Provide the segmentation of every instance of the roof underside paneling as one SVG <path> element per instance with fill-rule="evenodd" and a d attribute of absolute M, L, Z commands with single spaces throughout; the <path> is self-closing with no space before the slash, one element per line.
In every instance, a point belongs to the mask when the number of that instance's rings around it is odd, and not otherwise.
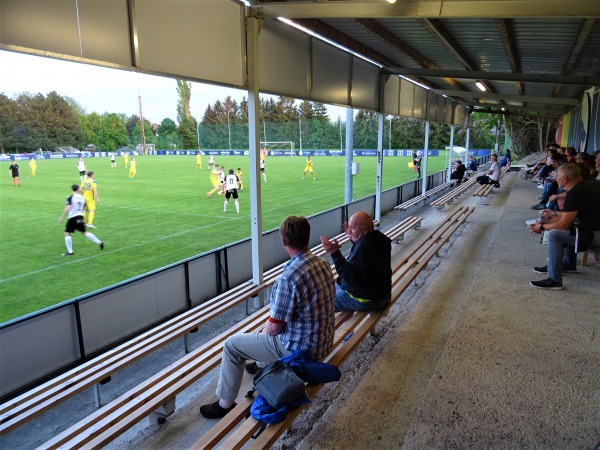
<path fill-rule="evenodd" d="M 352 106 L 352 82 L 360 87 L 360 106 L 379 108 L 377 72 L 403 76 L 471 109 L 479 105 L 521 109 L 520 113 L 562 115 L 578 103 L 584 90 L 600 84 L 600 0 L 494 0 L 398 0 L 393 6 L 382 0 L 264 1 L 252 0 L 246 6 L 236 0 L 171 0 L 158 8 L 156 0 L 113 0 L 106 11 L 86 0 L 77 11 L 75 0 L 52 0 L 40 11 L 40 0 L 0 0 L 0 48 L 243 88 L 248 87 L 246 25 L 250 20 L 273 24 L 283 17 L 297 23 L 320 37 L 301 37 L 284 28 L 290 25 L 263 26 L 265 37 L 261 40 L 273 54 L 258 54 L 261 62 L 260 89 L 277 94 Z M 356 65 L 338 48 L 321 46 L 320 36 L 376 63 L 382 68 Z M 407 107 L 401 90 L 393 111 L 406 111 Z M 284 80 L 278 70 L 291 73 Z M 415 104 L 411 113 L 422 110 Z M 373 89 L 367 87 L 371 79 L 375 85 Z M 287 53 L 292 47 L 295 57 Z M 48 26 L 49 15 L 54 26 Z"/>

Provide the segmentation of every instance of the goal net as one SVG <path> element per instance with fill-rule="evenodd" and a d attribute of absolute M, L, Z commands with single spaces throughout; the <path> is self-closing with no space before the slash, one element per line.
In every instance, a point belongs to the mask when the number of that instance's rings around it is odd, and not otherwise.
<path fill-rule="evenodd" d="M 265 151 L 269 152 L 273 151 L 282 152 L 291 156 L 295 156 L 295 146 L 293 141 L 260 141 L 261 152 Z"/>
<path fill-rule="evenodd" d="M 141 144 L 137 144 L 136 147 L 136 151 L 140 153 L 138 154 L 145 155 L 151 154 L 155 152 L 155 144 L 145 144 L 145 146 Z"/>

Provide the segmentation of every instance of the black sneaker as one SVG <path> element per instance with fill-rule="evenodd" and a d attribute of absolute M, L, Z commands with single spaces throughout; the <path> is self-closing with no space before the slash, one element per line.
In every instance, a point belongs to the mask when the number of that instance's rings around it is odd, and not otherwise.
<path fill-rule="evenodd" d="M 500 188 L 500 184 L 497 182 L 495 183 L 494 184 L 495 189 L 496 188 Z"/>
<path fill-rule="evenodd" d="M 541 202 L 537 204 L 530 207 L 530 209 L 535 210 L 542 210 L 546 209 L 546 205 L 545 202 Z"/>
<path fill-rule="evenodd" d="M 221 407 L 219 404 L 219 400 L 215 402 L 210 404 L 204 405 L 200 407 L 200 412 L 202 416 L 209 419 L 213 419 L 222 418 L 230 412 L 236 405 L 235 402 L 231 407 L 226 409 Z"/>
<path fill-rule="evenodd" d="M 541 273 L 547 273 L 547 270 L 548 266 L 543 266 L 539 267 L 535 267 L 533 268 L 534 272 Z M 570 268 L 564 267 L 563 268 L 562 272 L 565 273 L 578 273 L 577 268 L 575 267 Z"/>
<path fill-rule="evenodd" d="M 104 243 L 102 242 L 101 241 L 99 245 L 101 250 L 105 249 L 104 248 Z"/>
<path fill-rule="evenodd" d="M 253 362 L 245 365 L 245 369 L 248 373 L 253 375 L 257 373 L 260 369 L 256 363 L 257 362 Z"/>
<path fill-rule="evenodd" d="M 74 254 L 74 252 L 67 252 L 63 254 L 61 255 L 63 256 L 73 256 Z"/>
<path fill-rule="evenodd" d="M 562 282 L 558 282 L 553 280 L 549 278 L 546 279 L 538 281 L 532 281 L 531 280 L 530 285 L 537 288 L 545 289 L 562 290 L 563 288 Z"/>

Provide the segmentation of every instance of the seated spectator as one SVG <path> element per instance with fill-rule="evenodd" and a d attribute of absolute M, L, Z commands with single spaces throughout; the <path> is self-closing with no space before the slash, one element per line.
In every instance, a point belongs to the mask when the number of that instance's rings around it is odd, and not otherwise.
<path fill-rule="evenodd" d="M 340 246 L 336 240 L 330 241 L 321 235 L 321 240 L 324 250 L 330 253 L 338 275 L 335 298 L 335 311 L 342 311 L 346 310 L 367 311 L 382 309 L 388 304 L 391 298 L 391 240 L 382 233 L 374 229 L 373 219 L 366 212 L 359 212 L 352 215 L 343 229 L 353 243 L 349 256 L 345 258 L 341 253 Z"/>
<path fill-rule="evenodd" d="M 463 165 L 461 160 L 457 160 L 455 169 L 453 170 L 451 174 L 450 179 L 458 180 L 457 183 L 460 184 L 465 176 L 466 169 L 466 165 Z"/>
<path fill-rule="evenodd" d="M 575 157 L 577 153 L 577 150 L 573 147 L 567 147 L 565 153 L 566 157 L 566 161 L 570 163 L 574 163 L 576 162 Z"/>
<path fill-rule="evenodd" d="M 234 408 L 241 384 L 246 360 L 256 360 L 269 363 L 289 354 L 296 350 L 304 350 L 314 359 L 322 358 L 328 353 L 333 342 L 335 321 L 334 306 L 334 281 L 329 264 L 324 260 L 313 255 L 308 249 L 310 234 L 310 224 L 304 217 L 288 216 L 280 225 L 280 234 L 282 243 L 290 258 L 278 280 L 273 285 L 270 302 L 270 315 L 262 333 L 242 333 L 229 337 L 224 345 L 219 381 L 216 391 L 219 401 L 201 406 L 200 411 L 205 418 L 222 418 Z"/>
<path fill-rule="evenodd" d="M 542 211 L 542 221 L 530 226 L 530 230 L 535 233 L 547 232 L 548 254 L 548 266 L 533 267 L 535 272 L 548 274 L 548 278 L 538 281 L 531 281 L 531 286 L 546 289 L 563 289 L 562 278 L 563 272 L 576 272 L 576 253 L 587 250 L 593 241 L 594 231 L 600 231 L 600 187 L 583 182 L 579 169 L 576 165 L 567 163 L 558 167 L 556 179 L 560 187 L 566 191 L 563 210 L 558 212 L 547 210 Z"/>
<path fill-rule="evenodd" d="M 501 167 L 506 167 L 506 166 L 510 167 L 511 165 L 512 160 L 511 153 L 510 149 L 507 149 L 505 155 L 502 159 L 500 163 Z"/>
<path fill-rule="evenodd" d="M 542 210 L 546 208 L 550 197 L 551 196 L 560 192 L 561 192 L 556 181 L 552 179 L 548 181 L 544 187 L 544 190 L 541 196 L 540 201 L 538 204 L 532 206 L 531 209 L 536 210 Z M 565 163 L 564 157 L 558 153 L 554 153 L 551 157 L 550 161 L 550 165 L 552 168 L 552 170 L 556 170 L 559 166 Z"/>
<path fill-rule="evenodd" d="M 533 180 L 541 184 L 543 183 L 545 179 L 550 173 L 554 168 L 551 163 L 551 159 L 553 155 L 558 155 L 562 157 L 555 149 L 548 151 L 545 163 L 537 172 L 534 177 Z"/>
<path fill-rule="evenodd" d="M 468 170 L 468 174 L 470 175 L 476 172 L 477 172 L 478 165 L 473 155 L 470 155 L 469 158 Z"/>
<path fill-rule="evenodd" d="M 476 180 L 480 185 L 492 184 L 499 189 L 500 185 L 499 183 L 500 173 L 500 166 L 497 160 L 497 155 L 492 153 L 491 158 L 492 163 L 485 175 L 479 176 Z"/>

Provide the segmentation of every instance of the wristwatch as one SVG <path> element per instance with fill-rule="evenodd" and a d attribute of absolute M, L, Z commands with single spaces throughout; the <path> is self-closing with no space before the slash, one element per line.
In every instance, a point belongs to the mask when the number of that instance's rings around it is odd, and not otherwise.
<path fill-rule="evenodd" d="M 540 224 L 540 231 L 544 231 L 545 230 L 543 224 Z"/>

